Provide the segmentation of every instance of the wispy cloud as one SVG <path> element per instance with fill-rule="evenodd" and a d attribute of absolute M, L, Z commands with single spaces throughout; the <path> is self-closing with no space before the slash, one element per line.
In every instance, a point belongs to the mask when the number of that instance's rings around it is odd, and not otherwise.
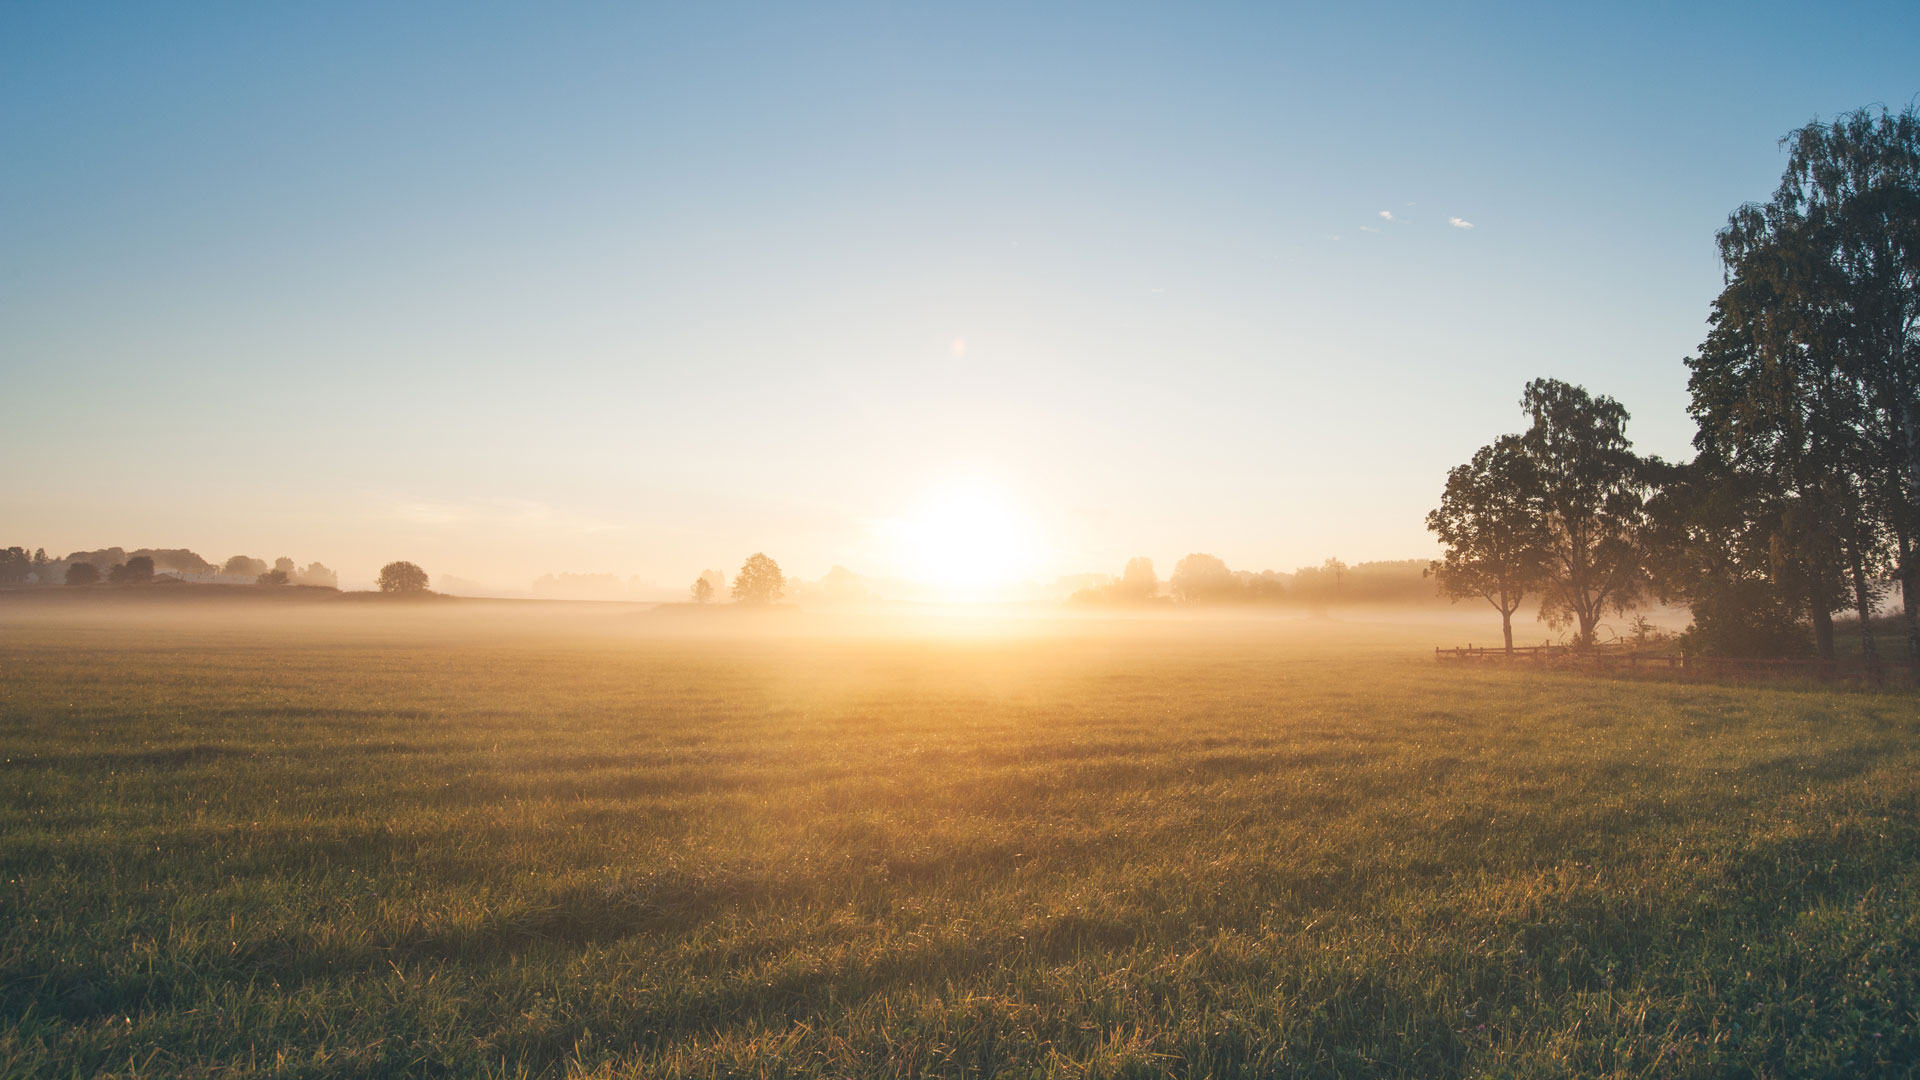
<path fill-rule="evenodd" d="M 1376 234 L 1380 232 L 1379 228 L 1371 226 L 1360 226 L 1359 230 L 1363 232 Z"/>
<path fill-rule="evenodd" d="M 1453 227 L 1463 229 L 1471 229 L 1475 227 L 1473 223 L 1462 218 L 1458 217 L 1450 217 L 1449 222 Z"/>
<path fill-rule="evenodd" d="M 1381 210 L 1378 215 L 1382 219 L 1391 222 L 1397 220 L 1391 210 Z"/>

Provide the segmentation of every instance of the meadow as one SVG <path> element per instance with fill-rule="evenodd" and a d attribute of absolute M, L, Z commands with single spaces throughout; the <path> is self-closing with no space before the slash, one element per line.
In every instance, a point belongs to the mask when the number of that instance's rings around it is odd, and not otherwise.
<path fill-rule="evenodd" d="M 654 615 L 618 605 L 62 605 L 0 602 L 0 1076 L 686 1076 L 697 1077 L 1902 1076 L 1920 1056 L 1920 711 L 1909 693 L 1651 683 L 1437 666 L 1429 650 L 1461 630 L 1352 620 Z"/>

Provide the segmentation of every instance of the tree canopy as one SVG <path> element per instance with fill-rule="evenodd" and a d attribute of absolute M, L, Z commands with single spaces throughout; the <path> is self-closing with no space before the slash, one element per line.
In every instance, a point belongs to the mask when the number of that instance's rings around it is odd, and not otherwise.
<path fill-rule="evenodd" d="M 1188 603 L 1200 603 L 1233 599 L 1238 590 L 1238 585 L 1232 572 L 1224 561 L 1214 555 L 1202 553 L 1191 553 L 1177 562 L 1169 581 L 1169 589 L 1178 600 Z"/>
<path fill-rule="evenodd" d="M 772 604 L 784 595 L 786 580 L 777 562 L 763 553 L 755 553 L 746 560 L 732 585 L 732 598 L 737 603 L 760 606 Z"/>
<path fill-rule="evenodd" d="M 1516 443 L 1528 463 L 1532 497 L 1544 531 L 1545 574 L 1542 579 L 1541 617 L 1554 626 L 1575 626 L 1577 642 L 1592 643 L 1599 620 L 1608 610 L 1623 611 L 1642 594 L 1644 579 L 1640 547 L 1647 471 L 1625 435 L 1628 411 L 1610 396 L 1593 397 L 1585 388 L 1553 379 L 1537 379 L 1527 384 L 1520 405 L 1532 422 Z"/>
<path fill-rule="evenodd" d="M 1831 611 L 1849 600 L 1861 620 L 1864 653 L 1878 656 L 1870 618 L 1884 573 L 1902 581 L 1910 657 L 1920 658 L 1915 546 L 1920 539 L 1920 118 L 1911 107 L 1901 113 L 1862 109 L 1789 134 L 1786 173 L 1770 201 L 1738 207 L 1718 237 L 1726 284 L 1713 306 L 1707 339 L 1689 361 L 1691 412 L 1700 426 L 1695 445 L 1726 471 L 1756 487 L 1754 520 L 1763 521 L 1773 558 L 1768 586 L 1797 594 L 1773 599 L 1810 613 L 1822 655 L 1832 653 Z"/>
<path fill-rule="evenodd" d="M 384 593 L 401 594 L 420 594 L 428 591 L 428 574 L 416 564 L 406 561 L 394 561 L 383 566 L 376 580 L 379 590 Z"/>
<path fill-rule="evenodd" d="M 138 555 L 129 558 L 125 563 L 111 568 L 108 575 L 109 581 L 115 584 L 142 584 L 151 583 L 154 578 L 154 562 L 152 558 L 144 555 Z"/>

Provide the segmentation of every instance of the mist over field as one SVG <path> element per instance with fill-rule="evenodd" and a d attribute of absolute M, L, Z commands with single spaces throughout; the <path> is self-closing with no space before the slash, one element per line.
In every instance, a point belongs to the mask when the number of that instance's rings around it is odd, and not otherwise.
<path fill-rule="evenodd" d="M 431 1069 L 459 1074 L 987 1073 L 1010 1061 L 1060 1075 L 1710 1071 L 1730 1059 L 1788 1074 L 1895 1071 L 1920 1050 L 1907 1010 L 1915 992 L 1915 718 L 1907 695 L 1642 683 L 1434 666 L 1428 644 L 1458 624 L 1234 616 L 753 613 L 509 601 L 160 603 L 111 600 L 0 605 L 8 691 L 0 706 L 0 862 L 6 907 L 0 1060 L 8 1073 L 385 1075 Z"/>

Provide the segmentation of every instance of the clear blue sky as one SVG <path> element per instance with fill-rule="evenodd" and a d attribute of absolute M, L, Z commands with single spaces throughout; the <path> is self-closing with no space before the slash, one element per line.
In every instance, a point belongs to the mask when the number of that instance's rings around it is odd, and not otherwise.
<path fill-rule="evenodd" d="M 361 582 L 389 557 L 511 587 L 547 571 L 609 571 L 676 583 L 762 548 L 808 578 L 839 562 L 871 574 L 912 567 L 895 524 L 957 487 L 987 494 L 1028 537 L 1020 573 L 1046 575 L 1207 550 L 1249 569 L 1427 554 L 1422 522 L 1448 467 L 1520 421 L 1515 403 L 1527 378 L 1553 374 L 1623 400 L 1641 449 L 1686 456 L 1685 368 L 1720 280 L 1712 236 L 1730 210 L 1778 183 L 1781 134 L 1816 117 L 1920 94 L 1920 4 L 1871 5 L 1150 6 L 704 6 L 11 4 L 0 6 L 0 443 L 0 544 L 170 546 L 326 561 Z"/>

